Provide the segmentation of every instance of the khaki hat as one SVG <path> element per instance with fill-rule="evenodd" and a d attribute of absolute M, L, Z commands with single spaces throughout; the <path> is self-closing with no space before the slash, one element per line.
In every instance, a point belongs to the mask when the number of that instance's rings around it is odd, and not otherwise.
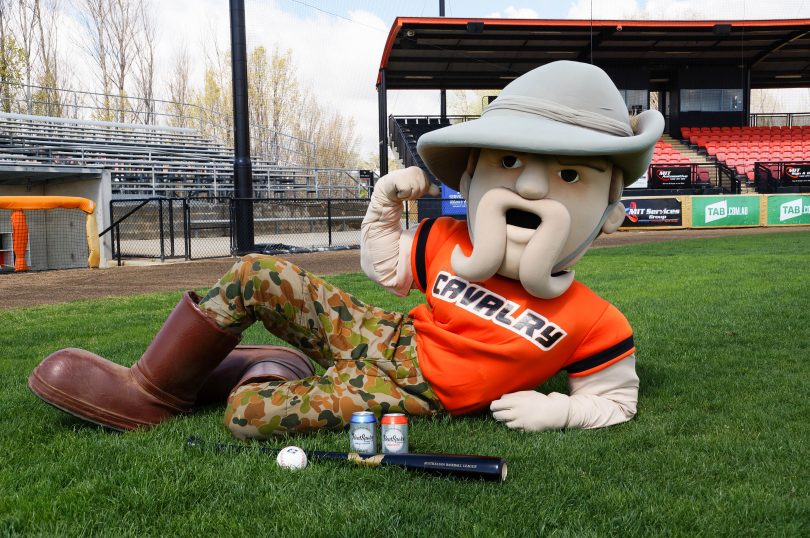
<path fill-rule="evenodd" d="M 504 88 L 500 96 L 486 108 L 480 118 L 429 132 L 419 137 L 417 150 L 432 173 L 445 184 L 457 190 L 471 148 L 488 148 L 540 154 L 606 157 L 623 170 L 625 187 L 634 182 L 646 172 L 655 146 L 663 131 L 665 121 L 659 111 L 649 110 L 631 119 L 620 93 L 608 75 L 601 69 L 590 64 L 568 61 L 558 61 L 541 66 L 517 78 Z"/>

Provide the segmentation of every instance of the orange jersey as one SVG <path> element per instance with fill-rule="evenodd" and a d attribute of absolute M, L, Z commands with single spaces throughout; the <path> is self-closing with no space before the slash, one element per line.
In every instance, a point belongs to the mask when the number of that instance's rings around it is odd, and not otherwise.
<path fill-rule="evenodd" d="M 539 299 L 527 293 L 518 281 L 497 275 L 483 282 L 470 282 L 456 275 L 451 266 L 451 254 L 457 243 L 468 256 L 472 249 L 465 221 L 442 217 L 425 220 L 419 225 L 411 255 L 412 272 L 416 286 L 426 294 L 427 304 L 421 304 L 410 312 L 416 331 L 418 359 L 422 372 L 447 410 L 454 414 L 477 412 L 487 408 L 491 402 L 508 393 L 533 389 L 564 369 L 572 376 L 584 376 L 602 369 L 635 352 L 631 327 L 620 311 L 576 280 L 562 296 L 549 300 Z"/>

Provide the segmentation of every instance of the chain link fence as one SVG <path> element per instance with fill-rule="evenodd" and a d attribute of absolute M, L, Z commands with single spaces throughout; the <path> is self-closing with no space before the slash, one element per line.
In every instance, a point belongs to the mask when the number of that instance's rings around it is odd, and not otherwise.
<path fill-rule="evenodd" d="M 307 199 L 169 198 L 150 198 L 113 200 L 110 205 L 110 221 L 114 223 L 104 233 L 111 233 L 112 257 L 120 262 L 125 258 L 180 259 L 200 259 L 235 255 L 235 222 L 237 209 L 245 202 L 252 203 L 255 251 L 269 254 L 360 248 L 360 227 L 369 202 L 367 198 L 323 199 Z M 463 205 L 459 206 L 457 200 L 427 198 L 405 204 L 402 220 L 402 227 L 412 226 L 424 218 L 457 213 L 460 217 L 464 212 Z"/>

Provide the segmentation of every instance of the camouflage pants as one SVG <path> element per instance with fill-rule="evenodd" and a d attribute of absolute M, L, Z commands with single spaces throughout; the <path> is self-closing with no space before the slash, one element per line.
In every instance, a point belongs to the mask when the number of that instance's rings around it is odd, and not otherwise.
<path fill-rule="evenodd" d="M 225 418 L 226 425 L 237 438 L 265 439 L 273 435 L 343 427 L 355 411 L 370 410 L 379 415 L 388 412 L 403 412 L 412 415 L 431 415 L 442 409 L 438 399 L 423 377 L 417 363 L 413 325 L 406 315 L 369 306 L 321 279 L 284 260 L 272 256 L 250 255 L 235 264 L 209 292 L 199 306 L 225 329 L 240 332 L 259 319 L 270 332 L 297 348 L 326 369 L 325 374 L 294 381 L 249 383 L 236 388 L 229 397 Z"/>

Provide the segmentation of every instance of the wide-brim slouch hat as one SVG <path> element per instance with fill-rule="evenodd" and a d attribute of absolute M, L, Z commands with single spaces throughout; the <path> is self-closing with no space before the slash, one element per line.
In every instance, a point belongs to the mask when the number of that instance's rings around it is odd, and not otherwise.
<path fill-rule="evenodd" d="M 590 64 L 568 61 L 557 61 L 539 67 L 512 81 L 484 111 L 480 118 L 439 129 L 422 135 L 418 141 L 418 152 L 434 176 L 449 187 L 458 190 L 461 176 L 466 169 L 470 148 L 485 148 L 538 154 L 605 157 L 624 171 L 624 186 L 634 182 L 645 173 L 652 157 L 655 144 L 663 132 L 664 119 L 658 111 L 649 110 L 631 118 L 619 90 L 603 70 Z"/>

